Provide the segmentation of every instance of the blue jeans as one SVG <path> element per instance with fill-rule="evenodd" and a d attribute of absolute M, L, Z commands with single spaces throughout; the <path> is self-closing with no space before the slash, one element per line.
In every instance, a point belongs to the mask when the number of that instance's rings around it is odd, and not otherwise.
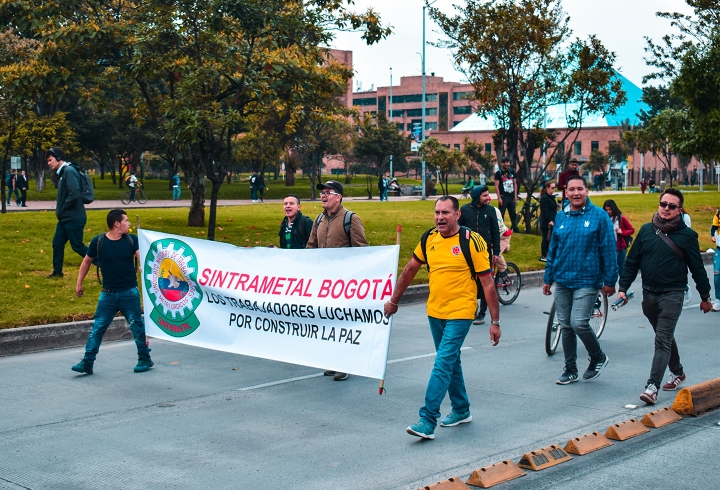
<path fill-rule="evenodd" d="M 464 414 L 469 410 L 470 403 L 465 388 L 460 357 L 460 349 L 469 330 L 473 320 L 443 320 L 428 316 L 429 323 L 437 354 L 431 375 L 426 389 L 425 404 L 419 411 L 420 418 L 435 427 L 440 416 L 440 408 L 446 392 L 449 396 L 453 412 Z"/>
<path fill-rule="evenodd" d="M 179 200 L 180 198 L 181 193 L 181 189 L 178 185 L 178 187 L 173 187 L 172 194 L 172 199 L 175 200 Z"/>
<path fill-rule="evenodd" d="M 104 335 L 116 314 L 119 310 L 126 319 L 129 327 L 133 334 L 139 356 L 148 356 L 151 350 L 147 347 L 143 317 L 140 306 L 140 298 L 138 288 L 134 288 L 121 292 L 101 292 L 94 317 L 94 323 L 86 344 L 85 359 L 94 362 Z"/>
<path fill-rule="evenodd" d="M 383 201 L 388 201 L 388 195 L 389 189 L 386 187 L 381 191 L 380 200 Z"/>
<path fill-rule="evenodd" d="M 87 247 L 83 242 L 83 235 L 86 218 L 82 219 L 66 221 L 57 223 L 55 233 L 52 240 L 53 254 L 53 273 L 58 274 L 62 273 L 65 245 L 69 240 L 73 250 L 84 259 L 87 253 Z"/>
<path fill-rule="evenodd" d="M 15 196 L 16 204 L 20 204 L 20 193 L 19 189 L 15 188 L 17 189 L 12 190 L 6 187 L 7 197 L 7 205 L 10 205 L 11 199 L 14 192 Z"/>
<path fill-rule="evenodd" d="M 713 267 L 714 273 L 714 280 L 715 298 L 720 300 L 720 248 L 716 248 L 714 254 L 714 263 Z"/>
<path fill-rule="evenodd" d="M 617 252 L 618 275 L 618 281 L 621 276 L 623 271 L 626 258 L 627 250 L 628 249 L 624 249 L 622 250 Z"/>
<path fill-rule="evenodd" d="M 258 192 L 256 187 L 255 186 L 251 186 L 251 200 L 254 201 L 258 200 Z"/>
<path fill-rule="evenodd" d="M 599 291 L 595 288 L 583 288 L 571 289 L 556 283 L 555 302 L 558 321 L 562 328 L 562 342 L 565 358 L 565 370 L 572 372 L 577 372 L 577 338 L 579 337 L 587 350 L 592 362 L 603 358 L 603 353 L 596 336 L 589 323 L 593 308 Z"/>

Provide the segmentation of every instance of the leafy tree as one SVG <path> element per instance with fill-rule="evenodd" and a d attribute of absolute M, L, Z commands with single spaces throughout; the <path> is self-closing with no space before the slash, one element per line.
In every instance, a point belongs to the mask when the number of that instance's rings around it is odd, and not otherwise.
<path fill-rule="evenodd" d="M 436 138 L 431 137 L 423 141 L 419 148 L 419 152 L 428 166 L 432 166 L 440 172 L 440 183 L 443 195 L 448 195 L 447 184 L 447 180 L 448 176 L 454 168 L 454 164 L 457 157 L 453 156 L 451 159 L 451 152 Z"/>
<path fill-rule="evenodd" d="M 379 113 L 376 118 L 366 114 L 359 125 L 359 135 L 353 150 L 354 156 L 368 164 L 368 171 L 366 175 L 366 187 L 368 195 L 368 199 L 372 199 L 372 193 L 376 183 L 373 178 L 373 173 L 381 174 L 389 169 L 389 159 L 392 154 L 394 162 L 400 161 L 409 153 L 410 147 L 409 140 L 402 135 L 395 124 L 388 121 L 384 113 Z"/>
<path fill-rule="evenodd" d="M 583 171 L 590 172 L 600 172 L 605 173 L 607 168 L 608 160 L 609 162 L 608 155 L 597 149 L 594 149 L 591 153 L 588 161 L 584 163 L 582 167 Z"/>
<path fill-rule="evenodd" d="M 513 167 L 519 165 L 518 177 L 527 190 L 529 200 L 559 148 L 576 140 L 587 114 L 611 114 L 627 99 L 613 67 L 615 55 L 607 50 L 594 35 L 585 40 L 577 39 L 568 43 L 570 35 L 569 21 L 558 0 L 468 0 L 464 6 L 456 6 L 457 15 L 450 17 L 431 7 L 431 16 L 440 26 L 447 39 L 438 44 L 451 49 L 456 64 L 474 87 L 474 99 L 479 102 L 478 111 L 482 117 L 492 117 L 498 126 L 495 148 L 499 155 L 508 154 Z M 547 108 L 555 104 L 565 104 L 567 129 L 557 135 L 545 129 L 551 122 L 546 119 Z M 542 172 L 531 172 L 535 150 L 547 142 L 555 144 Z"/>
<path fill-rule="evenodd" d="M 479 167 L 486 175 L 490 175 L 492 173 L 494 166 L 494 161 L 491 154 L 485 153 L 481 144 L 466 137 L 463 142 L 463 151 L 470 161 Z"/>

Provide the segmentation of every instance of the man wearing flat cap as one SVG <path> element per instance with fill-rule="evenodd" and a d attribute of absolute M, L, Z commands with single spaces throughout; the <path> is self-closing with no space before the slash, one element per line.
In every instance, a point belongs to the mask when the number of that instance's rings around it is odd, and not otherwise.
<path fill-rule="evenodd" d="M 368 245 L 366 238 L 362 221 L 355 213 L 344 208 L 342 201 L 344 191 L 341 182 L 330 180 L 323 183 L 319 183 L 316 187 L 321 193 L 323 212 L 315 219 L 306 248 L 310 249 L 315 248 L 363 247 Z M 341 381 L 347 379 L 349 374 L 327 370 L 323 373 L 327 376 L 334 376 L 334 381 Z"/>

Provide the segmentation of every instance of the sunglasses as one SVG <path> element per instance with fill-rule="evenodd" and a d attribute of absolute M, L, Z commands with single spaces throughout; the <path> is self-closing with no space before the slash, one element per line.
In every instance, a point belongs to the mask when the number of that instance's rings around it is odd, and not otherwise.
<path fill-rule="evenodd" d="M 328 191 L 323 191 L 322 190 L 321 195 L 326 195 L 324 196 L 331 195 L 340 195 L 336 192 Z"/>
<path fill-rule="evenodd" d="M 659 203 L 659 207 L 663 208 L 667 208 L 672 211 L 677 209 L 681 206 L 676 205 L 676 204 L 660 201 Z"/>

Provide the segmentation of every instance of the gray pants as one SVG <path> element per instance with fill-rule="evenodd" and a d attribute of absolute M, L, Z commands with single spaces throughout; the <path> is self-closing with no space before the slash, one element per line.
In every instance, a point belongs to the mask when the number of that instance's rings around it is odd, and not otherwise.
<path fill-rule="evenodd" d="M 655 293 L 643 290 L 642 310 L 655 331 L 655 347 L 650 376 L 646 384 L 654 384 L 659 388 L 667 366 L 676 377 L 684 374 L 683 367 L 680 362 L 678 350 L 674 335 L 675 328 L 683 307 L 684 297 L 684 291 L 677 291 L 661 293 Z"/>
<path fill-rule="evenodd" d="M 581 340 L 588 352 L 591 361 L 595 362 L 603 359 L 604 355 L 597 338 L 589 323 L 599 290 L 595 288 L 583 288 L 571 289 L 556 283 L 555 302 L 558 322 L 561 326 L 562 344 L 565 357 L 565 370 L 577 373 L 577 337 Z"/>

